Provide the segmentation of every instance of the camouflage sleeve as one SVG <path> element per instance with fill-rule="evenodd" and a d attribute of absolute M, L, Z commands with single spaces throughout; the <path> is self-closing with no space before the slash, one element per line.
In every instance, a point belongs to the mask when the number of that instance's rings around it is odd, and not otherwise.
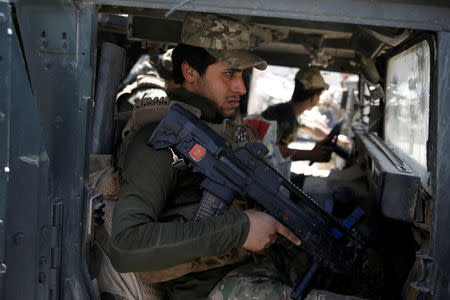
<path fill-rule="evenodd" d="M 169 267 L 204 256 L 213 256 L 223 254 L 235 247 L 241 247 L 245 241 L 249 230 L 249 221 L 247 215 L 242 212 L 228 212 L 221 216 L 211 218 L 193 223 L 159 223 L 155 221 L 162 212 L 166 205 L 166 201 L 174 191 L 176 178 L 175 169 L 171 167 L 172 157 L 168 150 L 156 150 L 146 145 L 145 141 L 150 134 L 143 129 L 129 146 L 124 162 L 120 195 L 114 210 L 110 248 L 110 257 L 113 264 L 119 272 L 153 271 Z"/>
<path fill-rule="evenodd" d="M 268 120 L 277 120 L 278 118 L 278 114 L 277 114 L 274 106 L 269 106 L 266 110 L 261 113 L 261 116 L 264 118 Z"/>
<path fill-rule="evenodd" d="M 271 106 L 264 111 L 261 116 L 268 120 L 272 120 L 277 122 L 277 144 L 288 145 L 292 141 L 294 136 L 292 120 L 290 120 L 284 116 L 280 113 L 280 106 Z"/>

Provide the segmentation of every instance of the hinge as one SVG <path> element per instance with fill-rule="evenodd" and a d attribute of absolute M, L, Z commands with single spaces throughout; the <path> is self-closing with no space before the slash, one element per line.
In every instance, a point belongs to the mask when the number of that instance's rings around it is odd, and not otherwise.
<path fill-rule="evenodd" d="M 415 281 L 410 283 L 410 286 L 421 293 L 433 295 L 434 293 L 435 287 L 437 280 L 436 281 L 437 275 L 437 269 L 434 263 L 434 259 L 429 255 L 422 252 L 416 252 L 416 260 L 418 260 L 420 264 L 420 269 L 419 278 Z"/>
<path fill-rule="evenodd" d="M 52 205 L 52 218 L 50 228 L 50 240 L 51 256 L 49 274 L 48 279 L 49 277 L 49 299 L 57 299 L 59 287 L 59 277 L 61 257 L 62 235 L 63 204 L 58 197 Z"/>
<path fill-rule="evenodd" d="M 419 193 L 416 204 L 414 216 L 414 223 L 416 227 L 423 229 L 429 232 L 430 232 L 430 217 L 431 201 L 431 197 L 426 190 L 422 187 L 421 186 Z"/>
<path fill-rule="evenodd" d="M 104 210 L 105 204 L 103 200 L 103 195 L 97 192 L 92 188 L 88 189 L 89 204 L 89 208 L 87 220 L 87 228 L 88 236 L 87 244 L 88 252 L 87 259 L 88 271 L 92 278 L 96 277 L 98 274 L 100 265 L 97 257 L 98 247 L 98 238 L 95 236 L 98 235 L 98 231 L 101 227 L 104 222 Z"/>
<path fill-rule="evenodd" d="M 88 191 L 89 204 L 88 221 L 87 227 L 88 237 L 89 240 L 94 239 L 93 234 L 95 226 L 103 225 L 104 221 L 104 209 L 105 205 L 102 194 L 96 192 L 94 189 L 90 188 Z"/>

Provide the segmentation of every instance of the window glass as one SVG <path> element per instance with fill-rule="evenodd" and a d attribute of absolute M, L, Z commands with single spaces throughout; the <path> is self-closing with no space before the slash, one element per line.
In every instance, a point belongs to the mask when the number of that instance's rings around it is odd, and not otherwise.
<path fill-rule="evenodd" d="M 421 179 L 423 184 L 428 184 L 428 179 L 427 164 L 426 160 L 427 156 L 426 145 L 428 139 L 429 119 L 430 81 L 430 49 L 427 41 L 424 41 L 389 59 L 387 68 L 386 101 L 384 128 L 385 140 L 399 156 Z"/>

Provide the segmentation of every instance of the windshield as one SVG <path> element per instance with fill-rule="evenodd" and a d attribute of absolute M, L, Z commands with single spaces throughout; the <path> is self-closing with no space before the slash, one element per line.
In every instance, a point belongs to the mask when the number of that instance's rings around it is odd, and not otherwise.
<path fill-rule="evenodd" d="M 421 179 L 423 184 L 428 184 L 427 157 L 427 152 L 426 145 L 428 138 L 429 116 L 430 84 L 430 49 L 427 41 L 424 41 L 391 58 L 388 62 L 386 92 L 386 103 L 384 127 L 385 139 L 388 144 L 392 146 L 394 150 L 409 166 Z"/>

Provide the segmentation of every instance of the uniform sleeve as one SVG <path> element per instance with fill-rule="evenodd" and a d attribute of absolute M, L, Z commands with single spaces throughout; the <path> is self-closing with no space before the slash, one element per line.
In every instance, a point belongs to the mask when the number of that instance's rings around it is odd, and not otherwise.
<path fill-rule="evenodd" d="M 245 213 L 228 211 L 224 215 L 190 223 L 161 223 L 155 222 L 161 214 L 170 195 L 175 192 L 176 170 L 171 166 L 172 158 L 169 150 L 155 150 L 144 143 L 151 134 L 143 129 L 129 146 L 124 160 L 120 195 L 113 214 L 110 254 L 111 262 L 119 272 L 136 272 L 157 270 L 167 268 L 203 256 L 211 256 L 220 255 L 235 247 L 242 247 L 247 237 L 249 229 L 249 219 Z"/>

